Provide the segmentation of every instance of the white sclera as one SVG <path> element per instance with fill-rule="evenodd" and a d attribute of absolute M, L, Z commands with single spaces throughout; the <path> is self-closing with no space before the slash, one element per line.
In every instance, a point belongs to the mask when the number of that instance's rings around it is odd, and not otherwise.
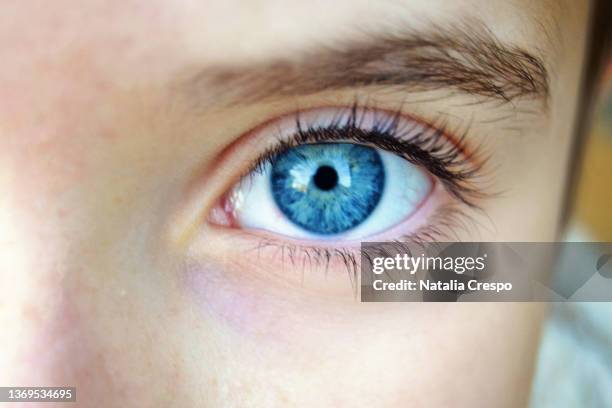
<path fill-rule="evenodd" d="M 230 199 L 233 205 L 234 216 L 239 225 L 244 228 L 263 230 L 295 239 L 318 240 L 358 240 L 379 234 L 398 225 L 416 211 L 430 193 L 433 183 L 426 171 L 395 154 L 380 149 L 376 149 L 380 155 L 385 170 L 385 183 L 382 195 L 379 202 L 373 211 L 362 223 L 351 229 L 339 234 L 331 235 L 321 235 L 310 232 L 291 222 L 277 206 L 273 197 L 270 186 L 270 177 L 271 165 L 267 164 L 261 172 L 252 174 L 236 186 L 232 192 Z"/>

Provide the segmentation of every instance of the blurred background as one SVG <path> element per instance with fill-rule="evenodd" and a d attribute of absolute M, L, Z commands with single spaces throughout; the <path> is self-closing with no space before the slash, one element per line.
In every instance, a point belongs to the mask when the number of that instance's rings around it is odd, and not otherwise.
<path fill-rule="evenodd" d="M 596 241 L 612 241 L 612 217 L 610 213 L 612 208 L 612 191 L 611 187 L 612 179 L 612 64 L 608 64 L 608 68 L 604 78 L 603 84 L 598 95 L 593 125 L 587 141 L 576 197 L 575 211 L 572 222 L 572 227 L 591 237 Z"/>
<path fill-rule="evenodd" d="M 544 330 L 537 366 L 531 401 L 531 408 L 580 408 L 584 407 L 605 408 L 612 407 L 612 303 L 566 302 L 551 305 L 551 314 Z M 579 174 L 578 187 L 574 197 L 575 205 L 566 237 L 566 241 L 595 241 L 612 242 L 612 111 L 612 63 L 609 63 L 602 85 L 598 91 L 593 123 L 586 141 L 584 156 Z M 561 264 L 558 268 L 572 268 L 566 264 Z"/>

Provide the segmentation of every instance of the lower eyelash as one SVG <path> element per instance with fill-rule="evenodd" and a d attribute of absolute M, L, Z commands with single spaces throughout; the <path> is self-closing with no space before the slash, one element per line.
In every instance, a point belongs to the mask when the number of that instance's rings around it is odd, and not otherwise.
<path fill-rule="evenodd" d="M 252 249 L 257 251 L 259 258 L 264 250 L 274 251 L 273 257 L 280 257 L 281 267 L 285 267 L 287 260 L 292 268 L 301 267 L 303 275 L 307 267 L 312 270 L 323 270 L 327 273 L 330 264 L 338 260 L 344 265 L 355 296 L 358 296 L 358 288 L 360 260 L 359 247 L 321 247 L 289 243 L 269 238 L 259 238 L 257 246 Z M 431 216 L 432 222 L 416 231 L 387 242 L 395 242 L 399 245 L 407 244 L 422 246 L 429 242 L 460 241 L 458 230 L 468 230 L 475 221 L 458 203 L 449 203 L 440 208 Z"/>
<path fill-rule="evenodd" d="M 326 247 L 319 247 L 285 243 L 269 238 L 262 238 L 255 249 L 260 257 L 262 250 L 271 250 L 275 251 L 275 256 L 281 256 L 281 266 L 284 267 L 288 258 L 292 268 L 298 267 L 299 260 L 301 260 L 302 273 L 304 273 L 307 266 L 312 270 L 314 269 L 319 270 L 323 269 L 327 273 L 330 263 L 336 260 L 340 260 L 345 266 L 352 285 L 356 288 L 358 268 L 357 254 L 354 248 Z"/>

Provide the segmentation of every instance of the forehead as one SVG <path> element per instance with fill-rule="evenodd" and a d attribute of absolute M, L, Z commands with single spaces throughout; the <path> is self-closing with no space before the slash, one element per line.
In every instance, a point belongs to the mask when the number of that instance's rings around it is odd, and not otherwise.
<path fill-rule="evenodd" d="M 333 1 L 273 0 L 142 1 L 60 0 L 51 3 L 41 0 L 4 3 L 0 9 L 0 90 L 4 104 L 0 112 L 2 137 L 13 135 L 36 137 L 66 134 L 66 129 L 74 126 L 72 119 L 86 107 L 95 106 L 112 90 L 169 82 L 174 76 L 190 67 L 199 68 L 220 64 L 246 64 L 297 55 L 312 48 L 333 48 L 335 44 L 347 39 L 356 40 L 368 34 L 383 34 L 406 30 L 426 30 L 437 25 L 441 26 L 478 20 L 487 25 L 499 39 L 529 49 L 547 49 L 546 43 L 555 37 L 553 27 L 565 27 L 571 19 L 563 19 L 561 2 L 514 0 L 464 0 L 460 1 L 434 0 L 337 0 Z"/>
<path fill-rule="evenodd" d="M 333 1 L 275 0 L 139 1 L 95 1 L 63 0 L 50 3 L 43 1 L 26 1 L 0 7 L 2 52 L 13 59 L 24 52 L 46 55 L 67 52 L 78 52 L 82 54 L 105 53 L 128 58 L 125 62 L 136 61 L 161 55 L 166 57 L 153 61 L 161 65 L 179 64 L 188 59 L 200 59 L 211 62 L 267 57 L 297 50 L 315 44 L 327 44 L 339 39 L 358 36 L 364 32 L 382 32 L 407 28 L 420 29 L 431 24 L 448 24 L 477 18 L 488 24 L 502 40 L 510 36 L 514 42 L 528 42 L 534 32 L 549 24 L 560 2 L 536 1 L 476 0 L 449 1 L 443 0 L 337 0 Z"/>

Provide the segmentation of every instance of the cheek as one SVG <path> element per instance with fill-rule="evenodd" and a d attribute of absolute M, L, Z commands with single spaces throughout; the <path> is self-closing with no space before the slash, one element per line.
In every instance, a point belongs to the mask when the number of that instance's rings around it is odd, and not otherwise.
<path fill-rule="evenodd" d="M 363 304 L 356 302 L 335 303 L 314 297 L 303 299 L 292 291 L 290 296 L 262 287 L 245 287 L 237 282 L 221 284 L 214 280 L 229 272 L 211 264 L 204 266 L 197 264 L 183 270 L 183 287 L 188 303 L 194 303 L 194 319 L 203 323 L 200 329 L 194 329 L 188 334 L 194 349 L 212 348 L 221 352 L 206 363 L 220 366 L 219 380 L 230 384 L 252 383 L 261 388 L 261 395 L 291 390 L 290 397 L 314 406 L 327 406 L 339 401 L 348 406 L 359 406 L 366 399 L 369 405 L 403 405 L 444 406 L 447 395 L 477 395 L 470 405 L 479 407 L 482 401 L 493 403 L 509 383 L 513 385 L 531 377 L 524 368 L 533 356 L 534 316 L 540 316 L 532 306 L 495 304 L 483 309 L 481 304 Z M 440 378 L 447 378 L 449 372 L 457 373 L 457 379 L 442 385 L 449 393 L 439 394 Z M 473 393 L 474 384 L 486 384 L 482 393 Z M 507 367 L 509 354 L 516 365 Z M 521 329 L 521 337 L 516 335 L 517 327 Z M 482 357 L 476 362 L 473 358 L 474 354 Z M 463 375 L 467 366 L 471 374 Z"/>
<path fill-rule="evenodd" d="M 242 282 L 232 273 L 217 263 L 203 261 L 203 262 L 189 262 L 184 268 L 180 285 L 188 297 L 197 307 L 198 317 L 209 320 L 211 324 L 227 329 L 231 335 L 254 337 L 262 336 L 283 342 L 290 333 L 291 324 L 287 324 L 284 319 L 278 319 L 276 310 L 282 310 L 290 315 L 295 312 L 287 309 L 286 305 L 269 293 L 269 289 L 254 281 L 249 277 L 245 277 Z"/>
<path fill-rule="evenodd" d="M 76 386 L 79 394 L 84 397 L 94 395 L 103 396 L 102 389 L 108 389 L 112 383 L 105 368 L 105 354 L 99 346 L 101 342 L 92 335 L 91 326 L 96 317 L 85 312 L 79 302 L 87 294 L 82 291 L 50 284 L 31 286 L 29 294 L 11 310 L 19 311 L 18 345 L 14 348 L 13 360 L 5 367 L 12 367 L 10 383 L 32 386 L 57 385 Z"/>

